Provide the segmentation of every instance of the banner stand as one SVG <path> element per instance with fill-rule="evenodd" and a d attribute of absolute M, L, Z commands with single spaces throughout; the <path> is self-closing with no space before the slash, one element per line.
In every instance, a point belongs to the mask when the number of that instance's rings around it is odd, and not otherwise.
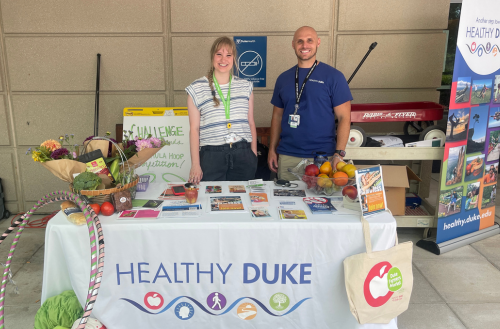
<path fill-rule="evenodd" d="M 435 237 L 419 240 L 416 245 L 437 255 L 448 252 L 461 247 L 495 235 L 500 233 L 500 225 L 495 222 L 493 226 L 474 232 L 458 237 L 454 239 L 448 240 L 438 244 Z"/>

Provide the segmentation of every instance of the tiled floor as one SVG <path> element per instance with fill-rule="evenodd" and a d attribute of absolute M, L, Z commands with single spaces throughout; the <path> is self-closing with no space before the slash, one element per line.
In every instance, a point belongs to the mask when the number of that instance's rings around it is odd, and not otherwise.
<path fill-rule="evenodd" d="M 415 246 L 413 255 L 414 285 L 409 309 L 398 318 L 398 328 L 403 329 L 421 329 L 434 328 L 453 329 L 457 328 L 480 329 L 500 328 L 500 234 L 439 256 L 437 256 Z M 33 328 L 35 314 L 40 306 L 40 300 L 42 282 L 45 229 L 26 229 L 17 248 L 12 266 L 15 281 L 19 287 L 20 294 L 14 294 L 12 285 L 8 285 L 6 298 L 5 319 L 7 328 L 24 329 Z M 398 229 L 400 241 L 412 240 L 415 244 L 423 235 L 422 229 Z M 0 260 L 5 260 L 14 234 L 10 235 L 0 249 Z M 1 233 L 9 226 L 10 220 L 3 220 L 0 224 Z M 430 191 L 438 191 L 437 182 L 434 174 Z M 496 215 L 500 214 L 500 204 L 497 199 Z M 436 200 L 436 193 L 428 199 Z M 500 223 L 500 217 L 496 217 Z"/>

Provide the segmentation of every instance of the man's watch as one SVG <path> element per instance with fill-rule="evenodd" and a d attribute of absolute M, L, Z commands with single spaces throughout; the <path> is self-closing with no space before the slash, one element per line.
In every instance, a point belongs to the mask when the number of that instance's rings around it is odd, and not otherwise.
<path fill-rule="evenodd" d="M 346 153 L 346 151 L 342 150 L 335 150 L 334 155 L 335 153 L 340 155 L 342 158 L 345 157 Z"/>

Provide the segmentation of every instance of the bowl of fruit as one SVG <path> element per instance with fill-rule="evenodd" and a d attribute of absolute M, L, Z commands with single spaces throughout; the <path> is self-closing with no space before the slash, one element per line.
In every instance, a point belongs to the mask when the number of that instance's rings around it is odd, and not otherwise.
<path fill-rule="evenodd" d="M 333 169 L 331 164 L 328 160 L 319 166 L 319 167 L 315 164 L 304 158 L 296 167 L 288 170 L 300 180 L 305 182 L 308 190 L 319 195 L 332 195 L 336 192 L 342 191 L 343 187 L 355 184 L 355 175 L 356 167 L 350 162 L 340 162 L 337 164 L 337 168 Z"/>

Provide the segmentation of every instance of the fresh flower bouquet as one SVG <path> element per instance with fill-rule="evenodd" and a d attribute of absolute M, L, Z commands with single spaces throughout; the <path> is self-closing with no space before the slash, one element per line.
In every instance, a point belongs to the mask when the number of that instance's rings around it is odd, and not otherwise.
<path fill-rule="evenodd" d="M 131 172 L 150 158 L 155 154 L 164 146 L 170 144 L 168 141 L 150 136 L 144 140 L 137 137 L 133 138 L 132 131 L 127 131 L 124 135 L 123 143 L 119 144 L 109 137 L 109 131 L 103 138 L 91 136 L 84 141 L 83 146 L 83 152 L 89 152 L 100 149 L 107 164 L 114 162 L 127 162 L 127 164 L 122 163 L 122 169 Z M 69 183 L 73 183 L 73 174 L 80 173 L 86 171 L 86 164 L 78 161 L 80 145 L 71 143 L 75 135 L 68 135 L 60 136 L 58 141 L 50 139 L 43 142 L 39 147 L 29 149 L 25 154 L 30 154 L 35 162 L 39 162 L 57 177 Z M 120 176 L 128 176 L 123 174 Z"/>

